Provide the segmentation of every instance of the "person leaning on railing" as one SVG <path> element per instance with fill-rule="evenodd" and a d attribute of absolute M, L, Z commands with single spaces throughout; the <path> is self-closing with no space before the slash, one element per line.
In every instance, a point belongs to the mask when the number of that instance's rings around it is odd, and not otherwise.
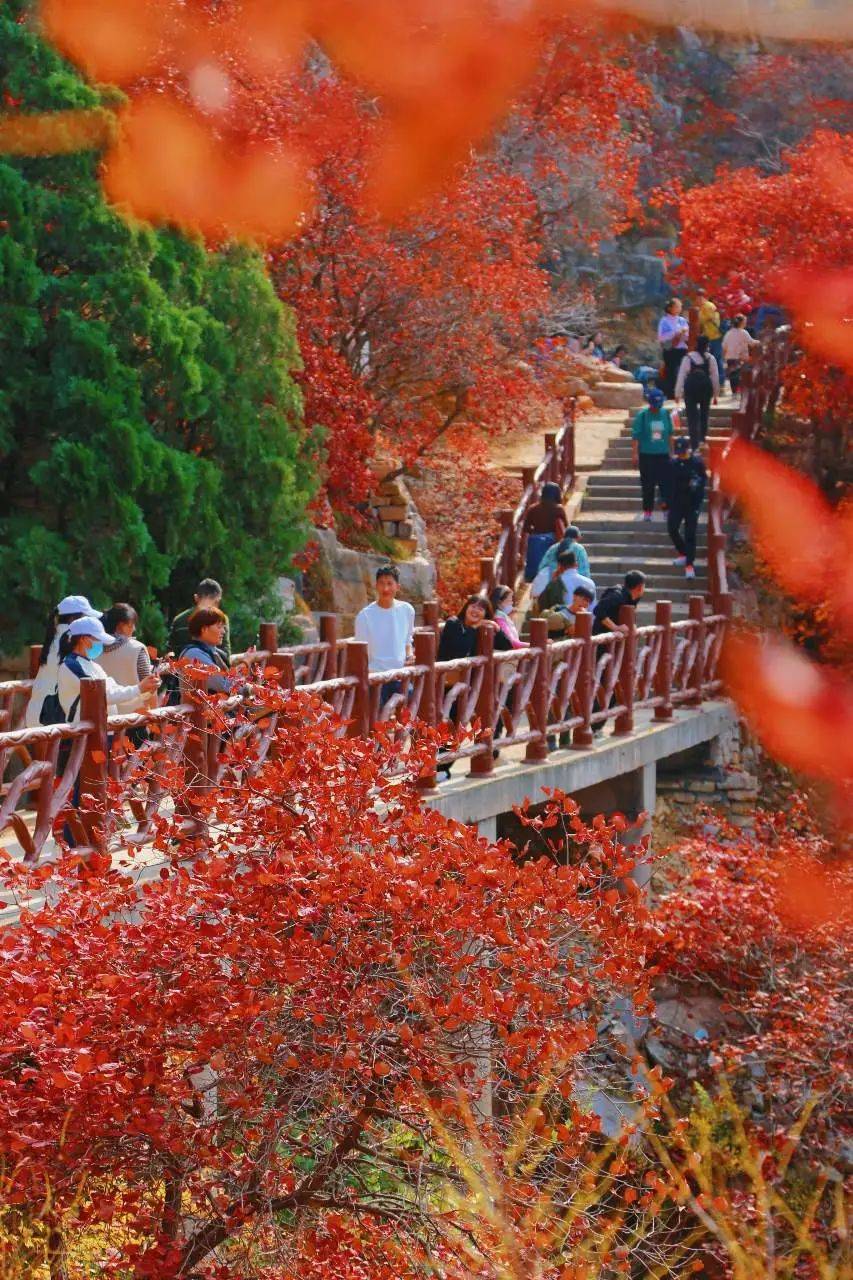
<path fill-rule="evenodd" d="M 193 662 L 213 669 L 205 682 L 208 693 L 231 693 L 235 687 L 235 678 L 229 674 L 229 668 L 221 650 L 227 621 L 222 611 L 214 607 L 200 607 L 193 612 L 187 621 L 189 641 L 179 655 L 180 660 Z"/>
<path fill-rule="evenodd" d="M 86 597 L 79 595 L 71 595 L 63 598 L 50 615 L 40 653 L 39 666 L 31 690 L 25 714 L 25 725 L 29 728 L 42 724 L 42 711 L 46 699 L 55 700 L 59 665 L 59 646 L 62 637 L 72 622 L 83 617 L 99 618 L 99 612 L 92 607 Z"/>
<path fill-rule="evenodd" d="M 99 618 L 83 617 L 71 623 L 61 638 L 59 648 L 60 661 L 57 680 L 57 697 L 66 721 L 71 724 L 79 720 L 80 686 L 84 678 L 104 681 L 107 704 L 117 707 L 131 705 L 141 697 L 156 692 L 160 678 L 155 674 L 122 686 L 105 672 L 96 660 L 101 655 L 104 645 L 114 643 L 114 636 L 106 632 Z"/>
<path fill-rule="evenodd" d="M 641 570 L 630 570 L 625 576 L 623 585 L 619 587 L 612 587 L 604 591 L 594 611 L 593 636 L 607 632 L 625 632 L 625 626 L 619 622 L 620 609 L 624 606 L 635 607 L 645 590 L 646 584 L 646 576 Z"/>

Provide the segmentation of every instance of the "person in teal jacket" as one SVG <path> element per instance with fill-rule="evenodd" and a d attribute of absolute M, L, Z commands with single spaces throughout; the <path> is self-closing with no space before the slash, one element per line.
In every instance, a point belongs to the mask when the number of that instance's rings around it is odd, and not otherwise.
<path fill-rule="evenodd" d="M 659 488 L 663 507 L 667 505 L 669 497 L 670 462 L 674 432 L 674 424 L 669 410 L 664 407 L 664 393 L 657 387 L 648 392 L 648 404 L 636 414 L 632 428 L 632 454 L 634 466 L 639 467 L 642 496 L 643 519 L 650 522 L 654 510 L 655 492 Z"/>
<path fill-rule="evenodd" d="M 552 577 L 557 565 L 559 555 L 567 551 L 575 552 L 577 571 L 584 577 L 591 578 L 590 565 L 587 553 L 581 542 L 581 533 L 577 525 L 571 525 L 567 529 L 563 539 L 549 548 L 545 553 L 536 576 L 531 586 L 531 595 L 535 598 L 539 596 Z"/>

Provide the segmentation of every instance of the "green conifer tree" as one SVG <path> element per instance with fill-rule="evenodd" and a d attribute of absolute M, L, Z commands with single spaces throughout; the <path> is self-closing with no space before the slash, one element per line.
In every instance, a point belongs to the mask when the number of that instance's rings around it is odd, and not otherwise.
<path fill-rule="evenodd" d="M 80 591 L 104 607 L 116 598 L 136 604 L 147 642 L 163 643 L 167 616 L 190 603 L 192 585 L 202 575 L 222 580 L 237 644 L 250 640 L 255 620 L 268 608 L 271 588 L 305 538 L 304 511 L 313 491 L 312 445 L 304 436 L 300 394 L 291 375 L 299 360 L 292 315 L 276 298 L 259 255 L 239 246 L 213 252 L 179 234 L 129 224 L 106 205 L 96 182 L 98 156 L 92 152 L 41 159 L 0 159 L 0 652 L 40 638 L 44 616 L 63 594 Z M 0 13 L 0 108 L 22 111 L 93 107 L 103 99 L 36 34 L 21 3 L 6 3 Z"/>

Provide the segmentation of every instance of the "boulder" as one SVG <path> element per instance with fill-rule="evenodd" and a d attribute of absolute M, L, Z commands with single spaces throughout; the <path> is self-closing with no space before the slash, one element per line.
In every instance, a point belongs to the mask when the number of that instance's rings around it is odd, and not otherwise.
<path fill-rule="evenodd" d="M 594 403 L 597 407 L 605 409 L 629 409 L 642 407 L 644 402 L 643 393 L 641 385 L 633 381 L 629 382 L 602 381 L 595 386 L 592 393 Z"/>

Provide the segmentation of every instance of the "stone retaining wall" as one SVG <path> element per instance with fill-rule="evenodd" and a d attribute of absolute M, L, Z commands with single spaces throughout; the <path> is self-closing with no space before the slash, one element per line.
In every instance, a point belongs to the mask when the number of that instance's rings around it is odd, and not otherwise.
<path fill-rule="evenodd" d="M 744 725 L 736 722 L 709 745 L 668 761 L 658 769 L 656 819 L 663 820 L 669 818 L 677 822 L 689 822 L 695 817 L 698 808 L 706 806 L 716 811 L 736 827 L 747 828 L 753 825 L 760 784 L 757 772 L 759 762 L 758 749 L 749 738 Z"/>

